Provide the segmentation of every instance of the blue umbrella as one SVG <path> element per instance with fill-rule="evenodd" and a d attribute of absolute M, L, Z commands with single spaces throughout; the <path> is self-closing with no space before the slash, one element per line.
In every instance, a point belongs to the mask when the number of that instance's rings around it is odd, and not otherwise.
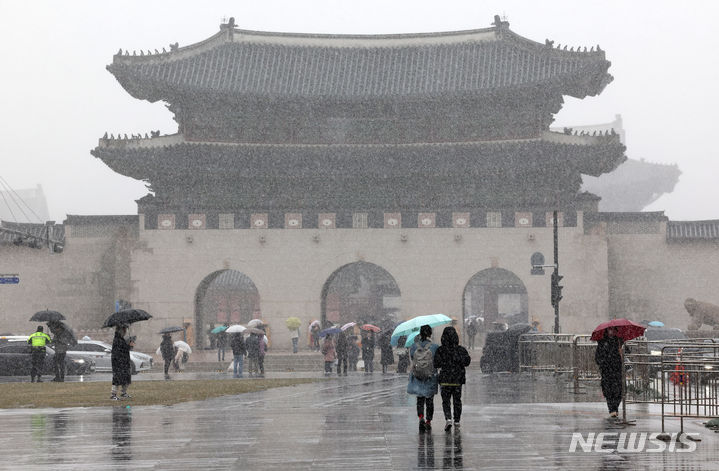
<path fill-rule="evenodd" d="M 224 332 L 229 327 L 222 325 L 220 326 L 218 326 L 211 330 L 212 335 L 213 334 L 217 334 L 221 332 Z"/>
<path fill-rule="evenodd" d="M 664 323 L 660 321 L 652 321 L 648 323 L 649 326 L 654 327 L 664 327 Z"/>
<path fill-rule="evenodd" d="M 419 316 L 399 324 L 393 331 L 391 339 L 391 345 L 396 346 L 398 338 L 403 335 L 408 337 L 405 346 L 411 345 L 414 340 L 414 338 L 410 341 L 409 337 L 412 333 L 419 332 L 422 325 L 429 325 L 430 327 L 434 327 L 445 324 L 451 323 L 452 319 L 445 315 L 441 314 L 433 314 L 429 315 Z"/>
<path fill-rule="evenodd" d="M 320 331 L 319 336 L 321 338 L 323 337 L 341 332 L 341 329 L 336 327 L 331 327 Z"/>

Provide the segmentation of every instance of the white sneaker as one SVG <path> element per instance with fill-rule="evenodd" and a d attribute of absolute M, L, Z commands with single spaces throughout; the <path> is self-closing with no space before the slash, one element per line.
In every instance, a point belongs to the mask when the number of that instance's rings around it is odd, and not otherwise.
<path fill-rule="evenodd" d="M 460 427 L 460 422 L 454 422 L 455 431 L 456 429 L 457 431 Z"/>
<path fill-rule="evenodd" d="M 445 427 L 445 431 L 449 431 L 451 428 L 453 423 L 452 420 L 446 420 Z"/>

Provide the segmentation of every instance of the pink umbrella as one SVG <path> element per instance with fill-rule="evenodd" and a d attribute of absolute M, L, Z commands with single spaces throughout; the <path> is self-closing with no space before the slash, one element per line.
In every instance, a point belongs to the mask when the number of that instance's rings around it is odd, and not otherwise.
<path fill-rule="evenodd" d="M 356 324 L 356 322 L 349 322 L 345 324 L 341 327 L 342 332 L 350 328 L 355 326 Z"/>
<path fill-rule="evenodd" d="M 370 324 L 365 324 L 360 327 L 363 330 L 375 332 L 377 332 L 381 331 L 381 328 L 377 326 Z"/>
<path fill-rule="evenodd" d="M 625 341 L 627 341 L 643 335 L 645 327 L 626 319 L 614 319 L 601 324 L 595 328 L 590 339 L 596 341 L 603 339 L 605 335 L 606 329 L 612 327 L 616 329 L 616 336 Z"/>

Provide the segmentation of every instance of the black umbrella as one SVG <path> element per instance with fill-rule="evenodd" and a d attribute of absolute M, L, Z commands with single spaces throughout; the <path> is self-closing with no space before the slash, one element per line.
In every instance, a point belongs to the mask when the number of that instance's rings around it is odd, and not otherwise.
<path fill-rule="evenodd" d="M 116 326 L 124 324 L 129 324 L 150 319 L 152 316 L 144 310 L 136 309 L 128 309 L 113 313 L 108 317 L 103 325 L 103 328 Z"/>
<path fill-rule="evenodd" d="M 64 322 L 60 321 L 51 321 L 47 323 L 49 327 L 54 336 L 53 342 L 60 342 L 65 344 L 71 346 L 77 345 L 77 341 L 76 336 L 74 332 L 71 327 Z"/>
<path fill-rule="evenodd" d="M 40 311 L 35 313 L 30 319 L 30 321 L 37 322 L 45 322 L 65 320 L 65 316 L 59 312 L 50 310 Z"/>
<path fill-rule="evenodd" d="M 158 332 L 161 334 L 179 332 L 186 330 L 182 327 L 176 326 L 170 326 L 172 327 L 167 327 Z"/>

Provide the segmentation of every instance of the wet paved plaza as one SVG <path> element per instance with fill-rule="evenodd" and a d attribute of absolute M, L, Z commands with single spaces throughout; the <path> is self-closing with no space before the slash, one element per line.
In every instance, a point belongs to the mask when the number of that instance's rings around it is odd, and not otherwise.
<path fill-rule="evenodd" d="M 522 470 L 563 469 L 719 469 L 719 435 L 702 428 L 700 419 L 687 421 L 685 431 L 701 433 L 702 440 L 693 452 L 634 453 L 630 452 L 568 452 L 573 432 L 660 432 L 659 408 L 642 405 L 629 406 L 630 416 L 637 419 L 637 426 L 621 429 L 606 422 L 605 404 L 598 402 L 596 387 L 585 388 L 580 395 L 565 387 L 565 380 L 545 376 L 533 381 L 529 376 L 491 376 L 472 371 L 463 395 L 465 406 L 460 430 L 444 433 L 441 399 L 436 395 L 434 428 L 430 433 L 418 434 L 413 397 L 405 394 L 406 376 L 358 374 L 310 384 L 169 406 L 131 406 L 131 401 L 114 408 L 0 410 L 0 447 L 3 451 L 0 469 L 15 470 L 111 469 L 214 470 L 250 469 L 254 470 L 337 469 L 405 470 L 410 469 Z M 668 432 L 679 431 L 678 419 L 668 421 Z"/>

